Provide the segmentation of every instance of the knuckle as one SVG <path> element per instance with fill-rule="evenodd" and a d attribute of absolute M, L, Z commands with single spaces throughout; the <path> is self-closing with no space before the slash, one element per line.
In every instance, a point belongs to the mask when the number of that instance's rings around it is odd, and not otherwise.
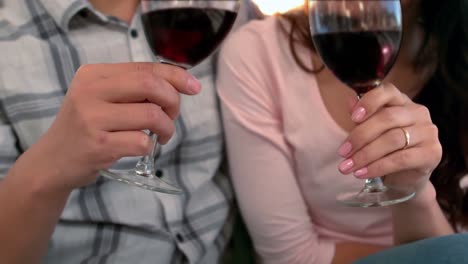
<path fill-rule="evenodd" d="M 169 122 L 166 124 L 164 124 L 163 128 L 160 134 L 162 141 L 165 142 L 169 141 L 173 134 L 174 134 L 175 130 L 175 126 L 173 122 Z"/>
<path fill-rule="evenodd" d="M 402 137 L 402 131 L 399 129 L 393 129 L 388 135 L 388 144 L 391 146 L 399 147 L 405 144 L 405 139 L 406 138 Z"/>
<path fill-rule="evenodd" d="M 153 87 L 157 88 L 157 89 L 165 94 L 166 92 L 171 90 L 169 85 L 168 84 L 166 80 L 158 76 L 153 76 Z"/>
<path fill-rule="evenodd" d="M 85 131 L 91 132 L 93 129 L 93 118 L 91 114 L 89 112 L 86 107 L 81 107 L 79 103 L 75 102 L 72 107 L 74 114 L 73 112 L 73 117 L 80 126 Z"/>
<path fill-rule="evenodd" d="M 175 132 L 175 126 L 173 122 L 170 122 L 168 126 L 168 134 L 170 138 Z"/>
<path fill-rule="evenodd" d="M 173 89 L 169 89 L 170 91 L 170 102 L 171 106 L 176 107 L 178 107 L 180 103 L 180 94 Z"/>
<path fill-rule="evenodd" d="M 167 110 L 169 115 L 171 119 L 175 120 L 177 117 L 179 113 L 180 105 L 180 97 L 178 93 L 170 92 L 170 94 L 168 97 L 168 102 L 167 106 L 165 110 Z"/>
<path fill-rule="evenodd" d="M 365 148 L 355 153 L 355 154 L 353 158 L 354 162 L 355 160 L 356 166 L 357 166 L 361 165 L 366 164 L 369 162 L 369 158 L 370 156 L 369 151 Z"/>
<path fill-rule="evenodd" d="M 439 141 L 439 130 L 437 126 L 433 124 L 432 124 L 428 127 L 427 131 L 429 132 L 433 139 L 435 139 L 438 143 Z"/>
<path fill-rule="evenodd" d="M 426 167 L 422 167 L 417 169 L 416 168 L 416 172 L 421 175 L 428 175 L 432 173 L 433 169 L 431 168 Z"/>
<path fill-rule="evenodd" d="M 109 135 L 106 133 L 97 133 L 96 140 L 97 145 L 103 146 L 107 146 L 107 145 L 109 141 Z"/>
<path fill-rule="evenodd" d="M 395 112 L 390 110 L 391 109 L 385 108 L 380 111 L 382 111 L 381 114 L 382 122 L 389 124 L 396 124 L 398 121 L 398 116 Z"/>
<path fill-rule="evenodd" d="M 90 82 L 73 81 L 68 92 L 67 92 L 66 96 L 71 98 L 76 102 L 89 102 L 91 98 L 92 99 L 96 99 L 96 96 L 99 92 L 101 88 L 98 83 Z"/>
<path fill-rule="evenodd" d="M 398 90 L 400 98 L 404 101 L 402 102 L 407 102 L 411 103 L 413 102 L 411 98 L 405 93 L 401 92 L 398 88 Z"/>
<path fill-rule="evenodd" d="M 95 104 L 91 106 L 92 105 L 88 105 L 84 104 L 77 107 L 77 108 L 80 115 L 82 119 L 89 128 L 91 128 L 95 129 L 98 124 L 105 121 L 105 114 L 104 114 L 100 111 L 96 111 L 97 109 L 101 110 L 100 109 L 99 105 Z"/>
<path fill-rule="evenodd" d="M 171 115 L 171 119 L 173 120 L 177 120 L 180 114 L 180 110 L 179 106 L 177 106 L 174 111 Z"/>
<path fill-rule="evenodd" d="M 432 145 L 424 149 L 423 155 L 419 155 L 421 158 L 416 169 L 419 174 L 428 175 L 430 175 L 440 162 L 442 157 L 442 147 L 438 144 L 432 144 Z"/>
<path fill-rule="evenodd" d="M 159 107 L 153 104 L 149 104 L 149 103 L 145 105 L 145 112 L 146 122 L 151 126 L 149 127 L 154 127 L 161 119 L 162 118 L 161 113 L 161 111 Z"/>
<path fill-rule="evenodd" d="M 386 84 L 386 87 L 385 85 L 387 92 L 388 90 L 390 94 L 394 96 L 401 96 L 402 93 L 401 92 L 395 85 L 391 84 Z"/>
<path fill-rule="evenodd" d="M 181 101 L 180 95 L 181 94 L 177 93 L 176 92 L 174 105 L 176 109 L 176 117 L 179 114 Z"/>
<path fill-rule="evenodd" d="M 158 71 L 158 75 L 159 73 L 161 77 L 167 80 L 187 80 L 189 79 L 188 75 L 189 75 L 186 71 L 179 67 L 171 65 L 161 65 L 161 67 L 165 67 L 160 71 Z"/>
<path fill-rule="evenodd" d="M 162 65 L 164 66 L 166 70 L 165 71 L 168 76 L 180 76 L 180 75 L 182 71 L 179 67 L 171 66 L 173 65 Z"/>
<path fill-rule="evenodd" d="M 416 170 L 417 173 L 421 175 L 430 175 L 433 171 L 437 165 L 431 162 L 428 162 L 424 164 L 418 168 Z"/>
<path fill-rule="evenodd" d="M 369 173 L 370 174 L 374 174 L 377 176 L 381 176 L 385 175 L 387 170 L 387 166 L 384 162 L 380 161 L 374 163 L 368 167 Z"/>
<path fill-rule="evenodd" d="M 83 64 L 85 65 L 81 65 L 77 70 L 75 75 L 80 76 L 84 74 L 86 74 L 91 71 L 92 71 L 93 65 L 89 64 Z"/>
<path fill-rule="evenodd" d="M 431 156 L 435 158 L 433 159 L 438 163 L 440 162 L 442 157 L 443 151 L 442 145 L 438 142 L 437 143 L 432 145 L 431 150 L 430 150 L 432 154 Z"/>
<path fill-rule="evenodd" d="M 77 85 L 73 86 L 73 88 L 69 90 L 69 91 L 66 96 L 66 101 L 67 105 L 72 105 L 75 109 L 80 103 L 80 94 L 84 87 L 82 86 L 84 85 Z"/>
<path fill-rule="evenodd" d="M 406 168 L 411 160 L 412 160 L 412 158 L 408 151 L 400 151 L 393 157 L 392 161 L 396 168 Z"/>
<path fill-rule="evenodd" d="M 422 115 L 423 114 L 425 116 L 431 116 L 431 113 L 430 113 L 428 108 L 422 105 L 419 105 L 418 103 L 418 108 Z"/>
<path fill-rule="evenodd" d="M 96 149 L 98 152 L 103 151 L 105 151 L 107 147 L 109 144 L 109 136 L 107 133 L 103 132 L 99 132 L 94 134 L 93 143 L 96 147 Z"/>
<path fill-rule="evenodd" d="M 154 66 L 150 63 L 136 63 L 134 64 L 135 70 L 136 72 L 145 73 L 153 73 L 153 68 Z"/>
<path fill-rule="evenodd" d="M 154 89 L 155 85 L 155 79 L 153 75 L 149 73 L 143 72 L 138 72 L 136 77 L 138 82 L 139 82 L 140 88 L 141 88 L 147 92 L 151 92 Z"/>
<path fill-rule="evenodd" d="M 135 144 L 135 149 L 137 154 L 143 155 L 148 153 L 151 145 L 151 140 L 149 136 L 143 133 L 139 133 L 141 134 L 137 137 L 137 140 Z"/>
<path fill-rule="evenodd" d="M 420 111 L 425 115 L 423 116 L 430 117 L 431 115 L 429 109 L 426 107 L 421 105 L 420 108 L 421 110 Z"/>
<path fill-rule="evenodd" d="M 109 151 L 108 152 L 109 140 L 109 135 L 108 135 L 104 132 L 95 132 L 93 133 L 89 133 L 90 138 L 88 142 L 88 156 L 93 160 L 95 160 L 99 162 L 106 162 L 110 160 L 108 157 Z"/>
<path fill-rule="evenodd" d="M 430 112 L 428 108 L 422 105 L 417 104 L 416 108 L 418 113 L 420 113 L 418 114 L 426 119 L 431 120 L 431 117 Z"/>
<path fill-rule="evenodd" d="M 112 164 L 118 161 L 121 157 L 117 153 L 111 152 L 106 152 L 105 157 L 103 161 L 104 163 L 109 164 L 109 163 Z"/>
<path fill-rule="evenodd" d="M 419 169 L 418 173 L 422 176 L 425 176 L 422 178 L 420 177 L 415 178 L 412 182 L 413 182 L 412 185 L 418 185 L 419 182 L 424 181 L 425 177 L 430 177 L 434 170 L 433 168 L 422 168 L 424 169 Z"/>
<path fill-rule="evenodd" d="M 362 146 L 363 136 L 364 136 L 366 131 L 360 126 L 358 126 L 351 132 L 348 138 L 348 140 L 351 144 L 353 147 L 353 149 L 358 149 Z"/>
<path fill-rule="evenodd" d="M 76 96 L 78 96 L 82 93 L 87 93 L 87 92 L 83 90 L 87 90 L 88 86 L 90 86 L 90 84 L 86 84 L 81 81 L 80 79 L 82 75 L 80 76 L 76 75 L 75 78 L 70 85 L 70 87 L 66 95 L 67 97 L 71 98 L 76 99 Z"/>

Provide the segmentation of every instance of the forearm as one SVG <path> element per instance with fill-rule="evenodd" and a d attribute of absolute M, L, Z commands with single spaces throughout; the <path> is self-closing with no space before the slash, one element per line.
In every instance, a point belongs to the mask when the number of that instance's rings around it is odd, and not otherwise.
<path fill-rule="evenodd" d="M 36 179 L 42 178 L 37 174 L 41 174 L 38 164 L 17 164 L 10 171 L 6 177 L 0 184 L 0 246 L 0 259 L 5 263 L 17 264 L 22 263 L 28 264 L 35 263 L 40 263 L 43 256 L 47 249 L 48 242 L 65 204 L 70 191 L 51 191 L 44 187 Z M 27 167 L 21 165 L 28 165 Z"/>
<path fill-rule="evenodd" d="M 344 242 L 342 243 L 337 243 L 335 249 L 335 253 L 332 264 L 346 264 L 351 263 L 357 260 L 378 252 L 382 250 L 386 249 L 386 247 L 377 245 L 367 244 L 352 242 Z"/>
<path fill-rule="evenodd" d="M 413 199 L 407 202 L 396 205 L 392 207 L 395 244 L 401 244 L 410 242 L 431 237 L 446 235 L 454 233 L 453 229 L 447 220 L 443 212 L 436 201 L 436 193 L 431 183 L 428 183 Z"/>

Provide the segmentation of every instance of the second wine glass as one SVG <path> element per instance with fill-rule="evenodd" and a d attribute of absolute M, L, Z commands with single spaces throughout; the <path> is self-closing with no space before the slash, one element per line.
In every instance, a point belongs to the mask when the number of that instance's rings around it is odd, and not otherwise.
<path fill-rule="evenodd" d="M 198 64 L 214 52 L 230 31 L 236 19 L 240 0 L 141 0 L 142 22 L 148 44 L 157 60 L 161 63 L 173 65 L 186 69 L 190 69 Z M 150 132 L 149 136 L 154 140 L 154 148 L 150 154 L 139 159 L 134 168 L 128 169 L 116 167 L 100 172 L 103 176 L 146 189 L 153 191 L 171 194 L 182 194 L 181 190 L 176 186 L 159 178 L 155 168 L 155 159 L 159 152 L 160 147 L 157 143 L 157 135 Z"/>
<path fill-rule="evenodd" d="M 394 64 L 400 47 L 402 36 L 402 16 L 401 5 L 399 0 L 316 0 L 309 0 L 309 14 L 310 28 L 314 46 L 317 52 L 325 64 L 338 79 L 354 90 L 359 98 L 372 89 L 378 88 Z M 367 179 L 364 188 L 360 190 L 341 193 L 336 197 L 339 202 L 349 206 L 364 207 L 376 207 L 390 205 L 407 201 L 415 195 L 414 191 L 390 186 L 385 186 L 381 178 Z"/>

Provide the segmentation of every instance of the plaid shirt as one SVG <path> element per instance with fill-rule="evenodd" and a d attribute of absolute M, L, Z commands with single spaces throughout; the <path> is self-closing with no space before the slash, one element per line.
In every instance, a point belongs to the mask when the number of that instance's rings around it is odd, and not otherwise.
<path fill-rule="evenodd" d="M 217 263 L 223 251 L 230 228 L 232 193 L 226 178 L 218 172 L 222 154 L 222 131 L 217 110 L 211 63 L 207 62 L 192 70 L 202 83 L 204 89 L 200 95 L 182 97 L 180 118 L 176 121 L 176 133 L 168 144 L 162 147 L 161 155 L 156 162 L 166 180 L 175 182 L 185 191 L 185 195 L 178 196 L 155 193 L 123 184 L 100 177 L 96 184 L 76 190 L 72 193 L 51 241 L 45 263 Z M 86 0 L 0 0 L 0 175 L 5 175 L 18 156 L 38 140 L 49 127 L 53 121 L 76 70 L 81 64 L 152 61 L 150 50 L 147 46 L 138 15 L 129 25 L 113 17 L 108 17 L 96 11 Z"/>

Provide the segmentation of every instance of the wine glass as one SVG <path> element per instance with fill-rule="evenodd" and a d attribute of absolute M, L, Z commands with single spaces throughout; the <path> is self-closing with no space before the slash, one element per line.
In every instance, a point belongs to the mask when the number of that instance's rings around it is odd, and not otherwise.
<path fill-rule="evenodd" d="M 229 33 L 236 19 L 240 0 L 142 0 L 141 5 L 142 14 L 141 18 L 147 41 L 156 59 L 161 63 L 174 65 L 188 70 L 209 56 L 219 45 Z M 148 132 L 154 143 L 154 147 L 150 154 L 141 158 L 131 170 L 120 168 L 118 162 L 114 167 L 100 172 L 103 176 L 129 184 L 153 191 L 171 194 L 181 194 L 182 190 L 174 185 L 160 179 L 154 164 L 161 147 L 157 143 L 157 135 Z M 124 159 L 134 160 L 129 157 Z"/>
<path fill-rule="evenodd" d="M 402 14 L 400 0 L 309 0 L 309 18 L 311 35 L 315 49 L 325 64 L 339 80 L 354 90 L 359 98 L 372 89 L 379 87 L 382 81 L 386 76 L 395 62 L 400 46 L 402 35 Z M 381 178 L 366 179 L 364 188 L 359 191 L 345 192 L 338 195 L 337 200 L 345 205 L 359 207 L 376 207 L 390 205 L 407 201 L 415 195 L 414 191 L 402 188 L 397 188 L 390 186 L 385 186 Z"/>

